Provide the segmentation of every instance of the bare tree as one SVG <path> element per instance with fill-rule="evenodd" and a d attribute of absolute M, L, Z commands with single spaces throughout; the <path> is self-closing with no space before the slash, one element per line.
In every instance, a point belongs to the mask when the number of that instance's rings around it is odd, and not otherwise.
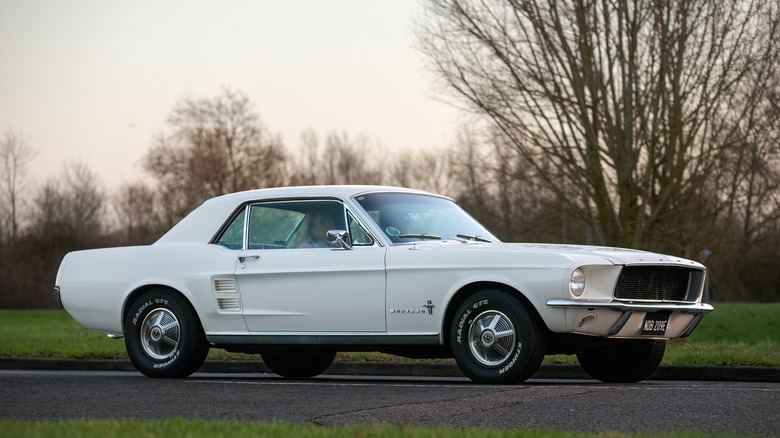
<path fill-rule="evenodd" d="M 103 205 L 104 195 L 93 172 L 82 164 L 70 164 L 65 166 L 61 174 L 48 180 L 35 193 L 30 208 L 26 226 L 15 243 L 0 246 L 0 308 L 55 308 L 57 305 L 50 293 L 58 267 L 65 253 L 74 250 L 105 246 L 108 242 L 105 234 Z"/>
<path fill-rule="evenodd" d="M 697 225 L 730 220 L 721 217 L 737 195 L 735 182 L 724 185 L 729 162 L 735 156 L 727 151 L 749 142 L 744 127 L 750 127 L 751 136 L 764 137 L 760 112 L 753 111 L 778 64 L 778 2 L 744 0 L 638 1 L 575 0 L 563 1 L 491 1 L 431 0 L 418 28 L 419 46 L 454 99 L 489 120 L 503 138 L 500 143 L 518 154 L 570 215 L 588 224 L 594 243 L 681 250 L 688 255 L 694 254 L 707 226 Z"/>
<path fill-rule="evenodd" d="M 16 241 L 19 235 L 20 210 L 21 206 L 21 195 L 26 172 L 26 167 L 35 156 L 36 152 L 24 138 L 21 133 L 8 129 L 0 142 L 0 160 L 2 164 L 0 179 L 0 241 L 11 242 Z"/>
<path fill-rule="evenodd" d="M 284 182 L 285 156 L 281 140 L 266 130 L 245 94 L 223 88 L 223 93 L 213 98 L 186 99 L 175 106 L 168 120 L 172 132 L 160 136 L 145 158 L 144 168 L 159 181 L 160 200 L 166 207 L 166 225 L 173 224 L 204 200 L 218 195 L 247 189 L 279 185 Z"/>
<path fill-rule="evenodd" d="M 383 178 L 382 161 L 372 159 L 372 153 L 367 137 L 362 136 L 352 139 L 345 133 L 338 134 L 334 132 L 328 135 L 325 140 L 325 146 L 321 166 L 325 173 L 326 182 L 330 184 L 379 184 Z"/>
<path fill-rule="evenodd" d="M 544 240 L 545 236 L 554 235 L 559 240 L 567 235 L 559 232 L 560 217 L 550 220 L 545 216 L 559 211 L 553 199 L 553 192 L 540 183 L 541 178 L 536 174 L 536 167 L 528 162 L 526 157 L 506 145 L 500 132 L 488 129 L 480 136 L 472 129 L 464 129 L 459 134 L 451 152 L 449 177 L 451 181 L 451 195 L 456 198 L 463 207 L 469 211 L 502 239 L 512 241 L 525 241 Z M 539 163 L 538 167 L 545 168 L 545 163 Z"/>
<path fill-rule="evenodd" d="M 149 244 L 161 236 L 166 230 L 163 226 L 162 215 L 159 211 L 159 204 L 156 200 L 156 194 L 154 189 L 143 183 L 133 183 L 120 186 L 112 198 L 113 216 L 119 245 Z"/>
<path fill-rule="evenodd" d="M 742 125 L 733 145 L 724 151 L 725 156 L 721 192 L 727 201 L 722 219 L 716 222 L 717 239 L 713 239 L 717 249 L 713 254 L 711 262 L 717 269 L 714 275 L 721 287 L 716 292 L 716 296 L 740 300 L 774 300 L 780 287 L 780 272 L 774 267 L 780 256 L 780 146 L 780 107 L 777 102 L 780 95 L 780 78 L 774 76 L 772 86 L 758 92 L 761 97 L 752 108 L 759 116 Z"/>
<path fill-rule="evenodd" d="M 49 180 L 39 189 L 35 199 L 31 220 L 30 238 L 36 242 L 41 254 L 57 254 L 62 251 L 94 247 L 104 239 L 105 226 L 103 209 L 105 196 L 94 173 L 82 163 L 74 163 L 66 166 L 61 176 Z"/>
<path fill-rule="evenodd" d="M 389 184 L 405 187 L 415 188 L 445 194 L 454 192 L 454 182 L 451 176 L 451 164 L 448 158 L 448 151 L 440 150 L 404 150 L 396 153 L 391 159 L 386 161 L 385 165 L 389 171 Z"/>
<path fill-rule="evenodd" d="M 299 153 L 293 154 L 297 160 L 291 164 L 295 167 L 289 172 L 290 176 L 290 183 L 294 185 L 314 185 L 321 184 L 320 180 L 323 178 L 320 163 L 321 163 L 320 140 L 315 130 L 311 128 L 307 128 L 301 135 L 301 145 Z"/>
<path fill-rule="evenodd" d="M 293 184 L 378 184 L 383 181 L 386 162 L 383 158 L 376 155 L 367 137 L 360 135 L 353 139 L 345 133 L 331 132 L 322 141 L 313 130 L 307 130 L 302 135 L 302 150 L 296 163 L 290 174 L 289 182 Z"/>

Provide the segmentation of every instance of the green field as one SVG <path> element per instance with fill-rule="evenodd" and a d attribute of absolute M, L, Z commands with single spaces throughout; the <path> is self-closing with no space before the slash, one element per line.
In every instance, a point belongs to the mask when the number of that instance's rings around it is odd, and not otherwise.
<path fill-rule="evenodd" d="M 780 303 L 723 303 L 715 305 L 716 310 L 704 318 L 700 325 L 691 337 L 670 342 L 663 364 L 780 366 Z M 62 310 L 0 310 L 0 356 L 55 358 L 112 359 L 127 359 L 123 341 L 109 339 L 105 335 L 89 332 L 81 327 Z M 402 361 L 407 359 L 375 353 L 344 353 L 339 355 L 338 360 L 387 360 Z M 229 353 L 217 349 L 210 351 L 209 360 L 258 360 L 257 356 Z M 558 355 L 547 357 L 548 362 L 577 362 L 574 357 Z"/>

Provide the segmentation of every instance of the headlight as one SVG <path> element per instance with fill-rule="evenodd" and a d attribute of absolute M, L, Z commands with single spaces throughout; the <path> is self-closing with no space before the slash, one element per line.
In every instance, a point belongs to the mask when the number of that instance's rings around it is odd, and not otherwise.
<path fill-rule="evenodd" d="M 584 293 L 586 285 L 586 277 L 584 272 L 581 268 L 577 268 L 572 274 L 570 279 L 569 286 L 569 290 L 571 294 L 575 297 L 580 297 Z"/>

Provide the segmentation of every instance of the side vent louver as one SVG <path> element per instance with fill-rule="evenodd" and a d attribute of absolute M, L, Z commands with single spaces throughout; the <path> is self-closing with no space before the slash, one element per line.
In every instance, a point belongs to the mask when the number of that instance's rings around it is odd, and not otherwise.
<path fill-rule="evenodd" d="M 213 289 L 218 311 L 223 312 L 241 312 L 241 307 L 240 298 L 238 294 L 238 287 L 236 280 L 233 278 L 212 278 Z"/>
<path fill-rule="evenodd" d="M 231 311 L 240 310 L 239 298 L 235 297 L 218 297 L 217 302 L 220 310 L 227 311 Z"/>
<path fill-rule="evenodd" d="M 237 292 L 236 284 L 234 279 L 213 279 L 214 287 L 215 292 Z"/>

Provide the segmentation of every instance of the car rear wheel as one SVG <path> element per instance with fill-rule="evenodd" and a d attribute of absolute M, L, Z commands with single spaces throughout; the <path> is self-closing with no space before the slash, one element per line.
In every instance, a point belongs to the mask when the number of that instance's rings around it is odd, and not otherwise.
<path fill-rule="evenodd" d="M 297 379 L 313 377 L 322 373 L 331 365 L 335 358 L 336 352 L 318 353 L 299 351 L 290 351 L 266 352 L 262 354 L 263 361 L 270 371 L 283 377 L 291 379 Z"/>
<path fill-rule="evenodd" d="M 450 334 L 450 343 L 456 362 L 466 376 L 479 383 L 515 383 L 524 381 L 533 375 L 541 365 L 546 350 L 546 337 L 541 322 L 527 310 L 521 302 L 508 294 L 497 290 L 485 290 L 472 295 L 460 306 L 452 322 Z"/>
<path fill-rule="evenodd" d="M 195 372 L 204 362 L 209 350 L 209 346 L 200 323 L 189 303 L 172 291 L 163 289 L 156 289 L 145 292 L 133 302 L 124 322 L 125 343 L 128 355 L 134 366 L 142 373 L 150 377 L 169 378 L 183 378 Z"/>
<path fill-rule="evenodd" d="M 582 368 L 592 377 L 606 383 L 633 383 L 646 379 L 651 376 L 664 358 L 666 340 L 627 340 L 619 344 L 603 349 L 578 353 L 577 357 Z"/>

